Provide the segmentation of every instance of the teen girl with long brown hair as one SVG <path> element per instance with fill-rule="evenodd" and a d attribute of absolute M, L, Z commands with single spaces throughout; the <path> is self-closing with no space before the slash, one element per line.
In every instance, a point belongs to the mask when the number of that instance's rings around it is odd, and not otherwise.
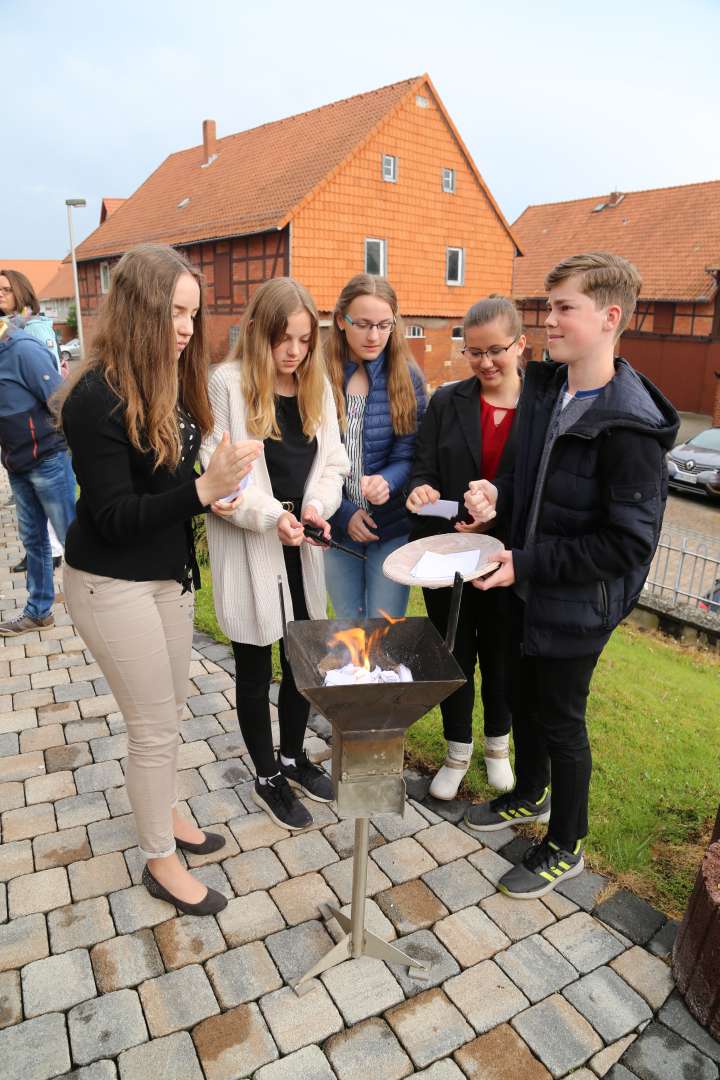
<path fill-rule="evenodd" d="M 380 609 L 395 617 L 404 616 L 410 589 L 382 576 L 382 563 L 393 551 L 407 542 L 410 526 L 404 503 L 414 452 L 417 427 L 425 410 L 426 396 L 422 377 L 414 364 L 406 342 L 395 291 L 385 278 L 359 273 L 346 284 L 337 301 L 327 347 L 327 362 L 351 470 L 344 485 L 342 502 L 331 523 L 334 537 L 366 557 L 365 562 L 333 549 L 325 555 L 328 589 L 337 618 L 378 617 Z"/>
<path fill-rule="evenodd" d="M 340 438 L 332 392 L 327 379 L 319 342 L 319 322 L 315 305 L 306 288 L 288 277 L 266 281 L 257 291 L 245 313 L 238 342 L 229 360 L 216 368 L 209 381 L 215 428 L 203 443 L 202 460 L 208 460 L 226 430 L 234 440 L 262 439 L 265 446 L 239 503 L 220 508 L 209 518 L 208 535 L 214 599 L 219 624 L 232 642 L 236 667 L 236 687 L 241 731 L 256 770 L 255 801 L 281 827 L 296 831 L 311 823 L 312 817 L 294 793 L 302 790 L 312 801 L 331 802 L 334 790 L 326 773 L 309 761 L 303 747 L 309 706 L 298 690 L 280 641 L 282 676 L 279 695 L 280 758 L 273 749 L 268 693 L 272 675 L 271 648 L 283 635 L 277 580 L 281 578 L 287 619 L 326 618 L 324 551 L 304 537 L 304 524 L 315 525 L 329 537 L 328 519 L 339 505 L 348 462 Z"/>
<path fill-rule="evenodd" d="M 67 534 L 64 588 L 69 613 L 103 672 L 125 718 L 128 734 L 127 792 L 135 815 L 140 850 L 147 862 L 142 879 L 148 891 L 190 914 L 209 914 L 226 906 L 225 897 L 197 881 L 179 862 L 175 847 L 200 854 L 220 849 L 222 836 L 204 833 L 177 813 L 176 771 L 180 720 L 187 696 L 193 625 L 193 584 L 199 584 L 192 540 L 191 518 L 238 488 L 260 449 L 254 444 L 231 444 L 225 432 L 200 478 L 193 471 L 201 439 L 213 426 L 208 396 L 201 281 L 198 273 L 182 255 L 170 248 L 146 243 L 128 252 L 116 265 L 85 368 L 70 380 L 60 397 L 61 418 L 80 488 L 76 519 Z"/>

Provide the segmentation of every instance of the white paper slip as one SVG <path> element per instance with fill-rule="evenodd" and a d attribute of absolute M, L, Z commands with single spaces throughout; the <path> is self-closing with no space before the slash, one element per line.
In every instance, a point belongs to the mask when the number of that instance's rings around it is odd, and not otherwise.
<path fill-rule="evenodd" d="M 229 495 L 218 500 L 221 503 L 230 503 L 234 501 L 250 484 L 254 483 L 253 472 L 251 471 L 244 477 L 235 491 Z"/>
<path fill-rule="evenodd" d="M 440 554 L 433 552 L 425 552 L 412 569 L 412 576 L 426 580 L 445 580 L 452 581 L 456 572 L 464 576 L 473 572 L 478 566 L 479 551 L 474 550 L 444 554 Z"/>
<path fill-rule="evenodd" d="M 440 499 L 433 503 L 429 503 L 424 505 L 414 512 L 422 516 L 441 517 L 449 520 L 458 516 L 459 510 L 459 505 L 458 501 L 446 500 Z"/>

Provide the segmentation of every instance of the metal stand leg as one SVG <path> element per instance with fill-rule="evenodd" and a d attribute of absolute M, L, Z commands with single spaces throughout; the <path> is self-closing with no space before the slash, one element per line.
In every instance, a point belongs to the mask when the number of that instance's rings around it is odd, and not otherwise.
<path fill-rule="evenodd" d="M 367 865 L 369 841 L 369 818 L 357 818 L 355 822 L 355 840 L 354 845 L 351 914 L 349 918 L 331 905 L 322 905 L 322 913 L 326 918 L 334 917 L 346 934 L 338 943 L 294 984 L 297 993 L 301 994 L 306 991 L 310 980 L 324 971 L 350 958 L 356 958 L 365 955 L 391 963 L 398 963 L 408 967 L 412 976 L 419 979 L 428 979 L 430 966 L 425 962 L 413 959 L 396 946 L 385 941 L 365 928 L 365 898 L 367 879 Z"/>

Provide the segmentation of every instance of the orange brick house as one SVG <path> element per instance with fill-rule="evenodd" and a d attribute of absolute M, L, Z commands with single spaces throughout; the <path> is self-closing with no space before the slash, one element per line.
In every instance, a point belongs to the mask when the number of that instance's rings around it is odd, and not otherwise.
<path fill-rule="evenodd" d="M 642 273 L 643 285 L 636 312 L 617 350 L 658 385 L 678 409 L 715 415 L 715 423 L 720 425 L 720 197 L 720 181 L 688 185 L 628 193 L 615 192 L 604 196 L 528 207 L 512 226 L 525 255 L 514 263 L 513 295 L 523 308 L 533 358 L 541 357 L 545 342 L 543 326 L 545 302 L 543 280 L 547 271 L 564 257 L 584 251 L 603 250 L 622 255 L 632 261 Z"/>
<path fill-rule="evenodd" d="M 214 121 L 204 121 L 202 145 L 173 154 L 77 248 L 83 318 L 89 335 L 114 261 L 138 241 L 168 242 L 184 250 L 205 275 L 212 355 L 219 359 L 227 350 L 244 309 L 259 284 L 273 276 L 291 274 L 309 287 L 324 318 L 328 319 L 342 285 L 354 274 L 364 270 L 387 275 L 397 290 L 412 350 L 432 385 L 466 374 L 466 365 L 456 350 L 464 312 L 479 297 L 493 291 L 509 293 L 517 242 L 426 74 L 234 135 L 217 138 Z"/>

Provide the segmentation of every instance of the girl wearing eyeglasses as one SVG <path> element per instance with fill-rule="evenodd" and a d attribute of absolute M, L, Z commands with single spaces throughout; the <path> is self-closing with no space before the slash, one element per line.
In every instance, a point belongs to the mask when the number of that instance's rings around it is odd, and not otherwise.
<path fill-rule="evenodd" d="M 381 610 L 394 617 L 404 616 L 410 589 L 382 576 L 383 560 L 408 541 L 409 520 L 404 503 L 415 447 L 416 431 L 426 406 L 424 383 L 407 346 L 395 291 L 385 278 L 360 273 L 348 282 L 338 297 L 327 347 L 327 360 L 339 418 L 351 467 L 345 481 L 341 505 L 331 520 L 333 538 L 367 557 L 365 562 L 333 549 L 325 557 L 327 587 L 337 618 L 377 617 Z"/>
<path fill-rule="evenodd" d="M 412 539 L 453 530 L 464 532 L 487 531 L 487 527 L 473 525 L 464 509 L 464 494 L 472 479 L 491 478 L 513 466 L 516 405 L 520 394 L 522 356 L 526 342 L 520 315 L 512 300 L 493 295 L 474 304 L 464 319 L 464 354 L 472 373 L 467 379 L 439 388 L 433 395 L 419 432 L 407 506 L 411 512 L 440 499 L 457 500 L 463 514 L 457 519 L 416 516 L 413 523 Z M 470 765 L 473 749 L 472 723 L 475 667 L 479 662 L 484 721 L 484 755 L 489 785 L 504 792 L 514 786 L 509 757 L 510 712 L 505 694 L 504 590 L 481 592 L 467 584 L 463 590 L 454 654 L 468 681 L 440 704 L 447 749 L 446 761 L 432 781 L 430 793 L 438 799 L 453 800 Z M 451 589 L 423 589 L 427 613 L 441 634 L 445 634 L 450 603 Z M 494 521 L 491 533 L 503 537 L 503 523 Z"/>

